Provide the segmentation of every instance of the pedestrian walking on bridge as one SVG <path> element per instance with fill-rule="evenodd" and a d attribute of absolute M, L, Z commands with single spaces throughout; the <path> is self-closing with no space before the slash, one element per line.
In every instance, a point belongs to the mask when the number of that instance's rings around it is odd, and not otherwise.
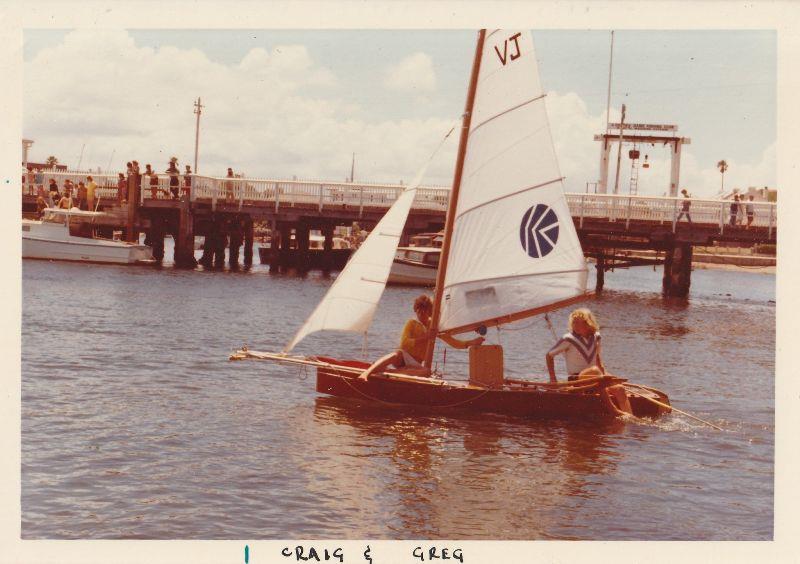
<path fill-rule="evenodd" d="M 676 223 L 680 221 L 683 216 L 685 215 L 690 226 L 692 222 L 689 212 L 690 207 L 691 203 L 690 199 L 691 197 L 687 190 L 684 187 L 681 191 L 683 198 L 681 212 L 677 215 Z"/>

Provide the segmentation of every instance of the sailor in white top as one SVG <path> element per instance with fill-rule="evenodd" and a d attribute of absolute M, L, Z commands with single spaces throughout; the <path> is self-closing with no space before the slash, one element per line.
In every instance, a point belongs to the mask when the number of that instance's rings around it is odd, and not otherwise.
<path fill-rule="evenodd" d="M 548 356 L 553 357 L 560 354 L 564 354 L 569 380 L 573 380 L 577 379 L 579 374 L 589 368 L 599 366 L 600 332 L 595 332 L 586 337 L 580 335 L 572 332 L 568 332 L 547 352 Z"/>
<path fill-rule="evenodd" d="M 569 375 L 568 380 L 577 380 L 593 376 L 612 377 L 607 375 L 601 358 L 599 324 L 590 310 L 582 308 L 572 312 L 569 318 L 569 331 L 546 353 L 546 360 L 551 382 L 557 382 L 554 363 L 554 357 L 559 354 L 564 354 Z M 620 385 L 600 386 L 599 391 L 600 397 L 611 414 L 620 415 L 632 414 L 632 410 L 624 387 Z"/>

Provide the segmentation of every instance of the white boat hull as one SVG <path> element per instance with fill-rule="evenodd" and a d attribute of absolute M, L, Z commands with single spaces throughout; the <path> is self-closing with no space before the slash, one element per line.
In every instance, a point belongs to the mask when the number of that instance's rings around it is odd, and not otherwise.
<path fill-rule="evenodd" d="M 388 279 L 388 284 L 422 286 L 434 286 L 436 281 L 437 271 L 438 270 L 436 266 L 408 261 L 395 259 L 392 265 Z"/>
<path fill-rule="evenodd" d="M 154 262 L 150 247 L 143 244 L 72 234 L 68 225 L 74 219 L 90 219 L 103 214 L 78 210 L 45 209 L 44 220 L 22 220 L 22 259 L 34 259 L 116 264 L 130 264 Z M 81 231 L 80 222 L 76 228 Z"/>
<path fill-rule="evenodd" d="M 22 258 L 33 259 L 56 260 L 97 263 L 130 264 L 149 262 L 154 261 L 149 247 L 143 245 L 129 244 L 123 242 L 88 239 L 84 241 L 61 241 L 22 237 Z"/>

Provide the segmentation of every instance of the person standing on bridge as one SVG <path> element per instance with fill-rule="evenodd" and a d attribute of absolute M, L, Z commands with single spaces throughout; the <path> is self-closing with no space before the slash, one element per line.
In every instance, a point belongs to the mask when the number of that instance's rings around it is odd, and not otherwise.
<path fill-rule="evenodd" d="M 186 199 L 189 200 L 191 193 L 191 185 L 192 179 L 191 177 L 192 173 L 190 165 L 185 165 L 184 180 L 184 191 Z"/>
<path fill-rule="evenodd" d="M 745 207 L 746 209 L 747 220 L 746 229 L 749 229 L 754 219 L 754 202 L 753 204 L 754 196 L 752 195 L 749 196 L 749 201 L 747 202 Z"/>
<path fill-rule="evenodd" d="M 158 198 L 159 186 L 159 180 L 157 175 L 152 169 L 150 164 L 146 164 L 146 168 L 145 175 L 149 177 L 149 182 L 151 197 L 154 200 Z"/>
<path fill-rule="evenodd" d="M 691 197 L 687 190 L 684 187 L 681 192 L 683 199 L 681 212 L 677 215 L 676 223 L 680 221 L 683 216 L 685 215 L 690 226 L 692 222 L 689 212 L 690 207 L 691 203 L 690 199 Z"/>
<path fill-rule="evenodd" d="M 87 189 L 83 182 L 79 180 L 77 192 L 78 208 L 82 210 L 88 210 L 87 199 Z"/>
<path fill-rule="evenodd" d="M 141 193 L 142 185 L 142 181 L 143 175 L 141 174 L 139 162 L 135 160 L 133 160 L 131 170 L 133 175 L 134 181 L 134 187 L 137 194 Z"/>
<path fill-rule="evenodd" d="M 226 200 L 230 201 L 234 201 L 234 185 L 232 180 L 226 180 L 224 186 L 225 184 L 226 196 Z M 234 174 L 231 168 L 227 168 L 227 176 L 226 178 L 230 179 L 234 178 Z"/>
<path fill-rule="evenodd" d="M 735 226 L 737 221 L 737 217 L 739 209 L 739 198 L 738 194 L 734 195 L 734 199 L 730 205 L 730 219 L 729 223 L 731 226 Z"/>
<path fill-rule="evenodd" d="M 165 171 L 169 176 L 170 191 L 173 199 L 178 199 L 180 181 L 179 180 L 179 174 L 180 172 L 178 168 L 177 163 L 178 162 L 176 157 L 171 157 L 168 169 Z"/>
<path fill-rule="evenodd" d="M 95 198 L 97 186 L 94 181 L 92 176 L 87 176 L 87 183 L 86 187 L 87 193 L 87 202 L 89 211 L 94 211 L 95 207 Z"/>
<path fill-rule="evenodd" d="M 54 207 L 61 197 L 58 190 L 58 186 L 54 178 L 51 178 L 49 182 L 49 198 L 48 203 L 49 207 Z"/>
<path fill-rule="evenodd" d="M 118 173 L 118 184 L 117 201 L 120 206 L 124 205 L 127 201 L 127 181 L 124 173 Z"/>

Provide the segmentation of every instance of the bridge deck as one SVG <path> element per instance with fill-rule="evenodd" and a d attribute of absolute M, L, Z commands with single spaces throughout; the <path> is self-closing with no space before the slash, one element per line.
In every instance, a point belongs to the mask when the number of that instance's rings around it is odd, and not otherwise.
<path fill-rule="evenodd" d="M 677 240 L 698 244 L 707 244 L 714 240 L 753 243 L 775 242 L 777 235 L 776 203 L 752 202 L 753 220 L 748 229 L 745 205 L 740 205 L 735 222 L 731 222 L 731 200 L 692 199 L 690 204 L 691 228 L 682 212 L 683 198 L 577 193 L 567 193 L 567 199 L 571 213 L 583 238 L 590 235 L 594 238 L 647 237 L 650 242 L 664 240 Z M 355 221 L 376 222 L 406 187 L 401 185 L 244 178 L 225 178 L 193 175 L 190 179 L 179 176 L 181 199 L 187 198 L 184 188 L 188 179 L 191 183 L 188 196 L 190 208 L 197 217 L 213 212 L 242 213 L 257 219 L 272 219 L 285 222 L 320 220 L 345 224 Z M 414 230 L 443 224 L 450 190 L 443 187 L 419 187 L 408 224 Z M 171 198 L 168 176 L 160 175 L 153 185 L 149 177 L 143 177 L 139 206 L 145 210 L 180 208 L 182 202 Z M 118 200 L 117 175 L 93 174 L 103 206 Z M 46 174 L 45 179 L 55 178 L 61 190 L 66 179 L 76 182 L 85 179 L 87 173 L 60 172 Z M 23 186 L 23 207 L 35 205 L 35 186 Z"/>

